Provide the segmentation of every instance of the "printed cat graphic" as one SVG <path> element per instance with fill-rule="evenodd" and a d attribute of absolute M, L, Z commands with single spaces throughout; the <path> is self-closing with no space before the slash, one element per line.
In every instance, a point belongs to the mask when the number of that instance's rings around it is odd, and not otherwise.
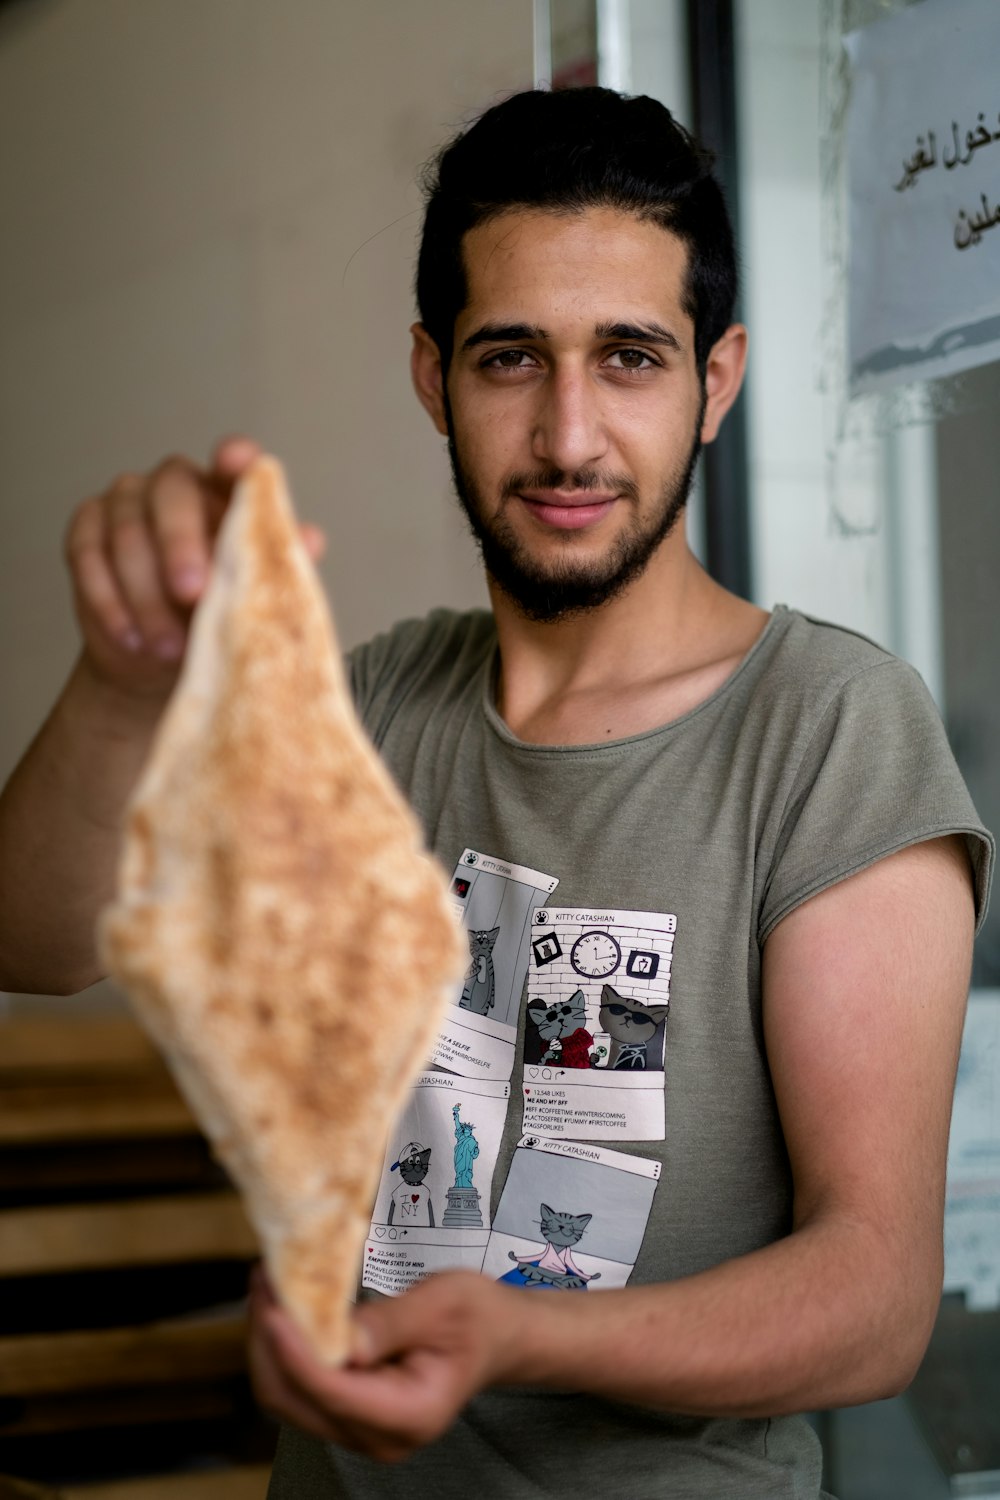
<path fill-rule="evenodd" d="M 399 1172 L 402 1182 L 391 1194 L 386 1222 L 391 1226 L 397 1221 L 407 1225 L 434 1227 L 435 1221 L 432 1201 L 424 1184 L 430 1165 L 431 1149 L 418 1142 L 409 1142 L 401 1151 L 398 1160 L 391 1165 L 390 1172 Z"/>
<path fill-rule="evenodd" d="M 492 953 L 500 928 L 496 927 L 488 931 L 468 931 L 471 961 L 458 1006 L 481 1015 L 487 1015 L 494 1005 L 495 980 Z"/>
<path fill-rule="evenodd" d="M 528 1002 L 527 1013 L 537 1030 L 536 1034 L 527 1033 L 525 1041 L 525 1062 L 556 1063 L 567 1068 L 589 1068 L 594 1039 L 585 1026 L 585 996 L 579 988 L 566 1002 L 547 1003 L 544 999 L 533 997 Z"/>
<path fill-rule="evenodd" d="M 508 1258 L 517 1262 L 517 1266 L 498 1279 L 502 1282 L 534 1290 L 548 1289 L 561 1290 L 586 1290 L 588 1282 L 600 1278 L 601 1272 L 587 1273 L 575 1264 L 570 1249 L 579 1242 L 592 1217 L 590 1213 L 576 1215 L 554 1210 L 543 1202 L 540 1206 L 540 1230 L 547 1247 L 536 1256 L 522 1256 L 509 1251 Z"/>
<path fill-rule="evenodd" d="M 621 995 L 610 985 L 605 984 L 602 989 L 599 1017 L 601 1027 L 611 1038 L 607 1069 L 630 1070 L 662 1069 L 664 1026 L 669 1008 L 668 1004 L 653 1005 Z"/>

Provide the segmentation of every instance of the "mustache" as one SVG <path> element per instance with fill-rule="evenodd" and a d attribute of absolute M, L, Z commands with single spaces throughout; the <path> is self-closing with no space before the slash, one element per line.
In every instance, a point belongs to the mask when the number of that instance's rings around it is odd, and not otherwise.
<path fill-rule="evenodd" d="M 502 501 L 522 490 L 560 490 L 568 493 L 573 491 L 588 492 L 615 492 L 633 500 L 638 498 L 638 485 L 630 476 L 596 469 L 584 469 L 570 473 L 552 468 L 533 471 L 521 471 L 510 474 L 503 483 L 500 493 Z"/>

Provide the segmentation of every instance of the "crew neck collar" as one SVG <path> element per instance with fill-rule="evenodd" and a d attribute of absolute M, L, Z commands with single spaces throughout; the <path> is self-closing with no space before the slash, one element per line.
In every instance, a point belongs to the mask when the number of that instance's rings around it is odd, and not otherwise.
<path fill-rule="evenodd" d="M 560 755 L 610 753 L 619 752 L 626 747 L 661 736 L 665 737 L 678 731 L 692 720 L 728 696 L 760 653 L 772 640 L 784 633 L 792 619 L 792 612 L 782 603 L 773 608 L 763 628 L 747 652 L 724 682 L 702 701 L 675 719 L 629 736 L 601 741 L 576 744 L 542 745 L 520 739 L 512 733 L 496 709 L 496 693 L 499 664 L 499 646 L 496 640 L 485 661 L 482 677 L 482 707 L 487 723 L 498 738 L 512 749 L 531 755 Z"/>

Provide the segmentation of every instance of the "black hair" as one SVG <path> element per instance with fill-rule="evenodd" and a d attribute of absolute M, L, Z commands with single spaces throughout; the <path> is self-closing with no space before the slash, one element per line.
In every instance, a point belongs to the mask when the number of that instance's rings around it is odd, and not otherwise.
<path fill-rule="evenodd" d="M 596 206 L 617 208 L 656 223 L 678 237 L 689 250 L 684 308 L 694 322 L 696 364 L 702 376 L 712 347 L 732 321 L 738 278 L 734 235 L 722 191 L 712 172 L 714 158 L 656 101 L 646 96 L 628 97 L 599 86 L 552 91 L 536 90 L 515 94 L 491 108 L 443 148 L 422 173 L 426 207 L 416 275 L 416 293 L 421 320 L 438 347 L 446 373 L 451 360 L 455 322 L 468 297 L 461 247 L 463 236 L 474 227 L 514 207 L 573 212 Z"/>

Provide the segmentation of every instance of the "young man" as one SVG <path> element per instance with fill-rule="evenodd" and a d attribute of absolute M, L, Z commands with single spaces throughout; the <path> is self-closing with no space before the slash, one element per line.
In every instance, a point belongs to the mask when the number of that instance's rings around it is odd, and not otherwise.
<path fill-rule="evenodd" d="M 518 1040 L 504 1129 L 474 1165 L 484 1208 L 501 1228 L 507 1186 L 542 1182 L 530 1205 L 536 1243 L 505 1255 L 504 1276 L 447 1269 L 394 1299 L 363 1301 L 352 1364 L 336 1373 L 317 1367 L 260 1278 L 254 1292 L 253 1365 L 263 1401 L 286 1420 L 271 1495 L 819 1495 L 819 1456 L 807 1424 L 794 1413 L 889 1395 L 906 1384 L 923 1354 L 941 1285 L 941 1216 L 949 1109 L 978 907 L 983 913 L 991 848 L 956 772 L 940 724 L 915 673 L 863 639 L 781 608 L 770 615 L 729 594 L 706 577 L 677 525 L 700 443 L 711 441 L 737 395 L 744 370 L 746 331 L 732 321 L 736 257 L 721 195 L 699 150 L 660 106 L 599 90 L 519 95 L 490 111 L 439 160 L 431 182 L 417 284 L 422 321 L 413 328 L 415 390 L 439 431 L 448 437 L 459 496 L 482 546 L 493 614 L 437 614 L 411 622 L 354 653 L 358 708 L 448 868 L 471 852 L 499 869 L 545 872 L 570 925 L 546 937 L 532 963 L 562 962 L 572 981 L 551 1016 L 595 1039 L 591 1069 L 616 1089 L 625 1125 L 567 1130 L 572 1144 L 527 1158 L 536 1136 L 519 1144 L 529 989 L 549 983 L 524 955 L 516 990 Z M 203 588 L 213 532 L 252 444 L 223 444 L 206 472 L 174 459 L 146 476 L 126 476 L 75 514 L 69 553 L 84 653 L 53 715 L 0 803 L 0 836 L 7 853 L 2 978 L 11 988 L 76 989 L 96 978 L 92 919 L 109 892 L 122 804 L 140 765 L 183 649 L 186 613 Z M 504 924 L 481 923 L 470 952 L 493 1014 Z M 31 845 L 59 851 L 27 881 L 15 851 Z"/>

